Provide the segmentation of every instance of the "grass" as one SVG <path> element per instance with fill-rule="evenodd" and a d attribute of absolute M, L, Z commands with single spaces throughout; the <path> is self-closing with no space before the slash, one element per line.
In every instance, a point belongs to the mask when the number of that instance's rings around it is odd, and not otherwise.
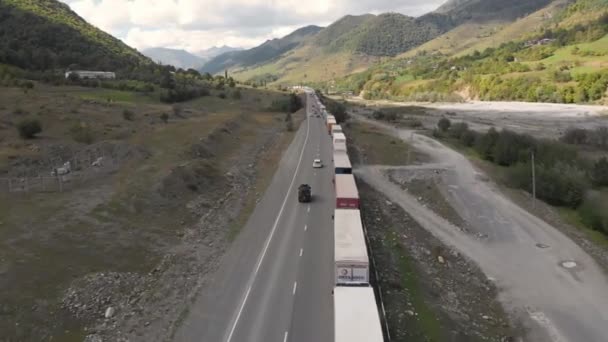
<path fill-rule="evenodd" d="M 425 341 L 430 341 L 434 342 L 445 341 L 446 336 L 442 333 L 443 329 L 438 318 L 433 311 L 431 307 L 427 305 L 427 301 L 423 293 L 423 290 L 417 280 L 418 276 L 412 265 L 410 264 L 409 257 L 401 244 L 397 242 L 393 246 L 393 252 L 398 260 L 399 271 L 400 275 L 401 285 L 410 295 L 411 302 L 417 314 L 417 327 L 422 335 L 425 336 Z M 393 230 L 393 235 L 397 235 Z"/>
<path fill-rule="evenodd" d="M 409 165 L 417 159 L 418 154 L 404 142 L 400 139 L 389 136 L 381 129 L 369 124 L 358 122 L 350 122 L 346 127 L 347 135 L 351 136 L 362 153 L 366 155 L 367 164 L 390 165 Z"/>
<path fill-rule="evenodd" d="M 560 216 L 564 221 L 580 230 L 586 238 L 596 244 L 605 248 L 608 248 L 608 237 L 600 232 L 589 228 L 583 223 L 578 211 L 573 209 L 561 207 L 557 207 L 556 209 Z"/>
<path fill-rule="evenodd" d="M 41 146 L 61 144 L 79 149 L 66 132 L 75 121 L 86 121 L 96 131 L 98 140 L 109 140 L 127 149 L 128 159 L 115 174 L 101 176 L 88 186 L 60 193 L 0 194 L 0 269 L 8 281 L 0 285 L 0 300 L 13 318 L 0 324 L 4 337 L 14 340 L 42 340 L 46 333 L 61 341 L 82 341 L 84 333 L 82 329 L 83 323 L 58 309 L 63 292 L 73 280 L 89 273 L 110 271 L 147 273 L 160 259 L 164 251 L 178 243 L 177 231 L 181 229 L 180 223 L 189 224 L 199 219 L 184 205 L 194 194 L 186 189 L 172 200 L 165 199 L 158 193 L 164 181 L 177 166 L 193 163 L 189 148 L 226 122 L 237 120 L 241 126 L 233 133 L 240 135 L 238 140 L 230 136 L 219 139 L 214 149 L 216 155 L 211 161 L 216 168 L 207 169 L 215 187 L 223 186 L 220 180 L 241 148 L 256 140 L 260 129 L 283 124 L 277 120 L 282 114 L 264 112 L 265 105 L 283 94 L 259 90 L 242 90 L 243 98 L 239 101 L 211 96 L 180 104 L 184 109 L 184 118 L 171 117 L 168 124 L 162 124 L 158 116 L 161 112 L 171 113 L 171 106 L 142 100 L 137 93 L 75 87 L 53 87 L 39 85 L 27 95 L 18 89 L 4 87 L 0 95 L 0 119 L 9 123 L 21 117 L 13 112 L 17 106 L 30 114 L 38 115 L 44 123 L 41 138 L 23 142 L 12 127 L 0 128 L 0 166 L 8 167 L 8 156 L 49 157 L 29 149 L 30 144 Z M 262 178 L 275 166 L 273 157 L 268 157 L 263 164 Z M 126 107 L 135 113 L 134 121 L 125 121 L 121 114 Z M 112 95 L 116 103 L 107 104 L 103 98 Z M 101 99 L 98 103 L 84 102 L 82 98 Z M 14 322 L 20 322 L 21 332 L 17 332 Z M 265 187 L 264 180 L 259 180 L 258 187 Z M 282 146 L 272 150 L 280 155 Z M 148 152 L 138 157 L 139 150 Z M 29 310 L 36 305 L 38 310 Z"/>

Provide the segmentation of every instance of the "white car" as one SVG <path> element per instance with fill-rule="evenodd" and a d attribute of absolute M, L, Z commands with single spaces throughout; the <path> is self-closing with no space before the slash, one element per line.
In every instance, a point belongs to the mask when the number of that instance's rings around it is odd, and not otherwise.
<path fill-rule="evenodd" d="M 313 162 L 313 168 L 322 168 L 323 166 L 322 161 L 319 159 L 315 159 Z"/>

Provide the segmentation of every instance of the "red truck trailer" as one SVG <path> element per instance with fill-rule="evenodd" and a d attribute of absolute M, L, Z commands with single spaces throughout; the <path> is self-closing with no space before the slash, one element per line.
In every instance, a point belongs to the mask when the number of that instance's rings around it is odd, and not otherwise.
<path fill-rule="evenodd" d="M 353 174 L 336 174 L 335 177 L 336 205 L 336 209 L 359 209 L 359 195 Z"/>

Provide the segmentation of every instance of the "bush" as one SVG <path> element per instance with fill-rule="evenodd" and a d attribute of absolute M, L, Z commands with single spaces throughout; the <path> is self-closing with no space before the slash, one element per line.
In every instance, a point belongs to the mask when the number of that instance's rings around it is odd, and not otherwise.
<path fill-rule="evenodd" d="M 474 145 L 478 135 L 475 131 L 467 130 L 461 135 L 460 140 L 462 144 L 468 147 L 472 147 Z"/>
<path fill-rule="evenodd" d="M 586 197 L 584 202 L 578 210 L 581 220 L 584 224 L 592 229 L 603 233 L 604 234 L 608 235 L 608 208 L 601 198 L 598 194 L 592 193 Z"/>
<path fill-rule="evenodd" d="M 233 99 L 241 99 L 242 96 L 240 91 L 239 89 L 235 89 L 237 90 L 233 91 L 231 95 Z"/>
<path fill-rule="evenodd" d="M 581 145 L 587 143 L 588 138 L 587 134 L 587 130 L 580 128 L 568 128 L 564 134 L 561 138 L 562 141 L 568 144 Z"/>
<path fill-rule="evenodd" d="M 594 184 L 598 186 L 608 186 L 608 160 L 606 157 L 602 157 L 602 158 L 595 162 L 592 168 L 590 173 L 590 177 Z"/>
<path fill-rule="evenodd" d="M 538 198 L 545 201 L 550 204 L 558 206 L 565 206 L 575 208 L 579 206 L 583 201 L 588 185 L 586 181 L 584 172 L 570 165 L 563 163 L 559 163 L 553 166 L 549 166 L 542 164 L 536 165 L 536 192 Z M 528 163 L 520 163 L 509 171 L 509 179 L 513 186 L 520 188 L 532 193 L 532 180 L 531 165 Z"/>
<path fill-rule="evenodd" d="M 42 127 L 38 119 L 23 119 L 17 124 L 17 128 L 20 136 L 25 139 L 30 139 L 34 138 L 36 134 L 42 132 Z"/>
<path fill-rule="evenodd" d="M 220 93 L 218 96 L 219 98 L 224 99 L 226 98 L 226 94 L 224 93 Z"/>
<path fill-rule="evenodd" d="M 467 123 L 461 122 L 460 123 L 456 123 L 452 125 L 449 129 L 449 133 L 450 137 L 460 140 L 464 133 L 468 131 L 469 130 L 468 125 Z"/>
<path fill-rule="evenodd" d="M 481 134 L 475 142 L 475 149 L 484 159 L 492 161 L 494 160 L 494 148 L 498 139 L 498 133 L 493 127 L 488 130 L 487 134 Z"/>
<path fill-rule="evenodd" d="M 134 117 L 134 113 L 131 111 L 127 109 L 124 109 L 122 115 L 123 115 L 123 119 L 129 121 L 133 121 Z"/>
<path fill-rule="evenodd" d="M 94 141 L 93 134 L 91 127 L 84 123 L 78 123 L 73 125 L 70 129 L 70 134 L 73 139 L 78 142 L 86 144 L 90 144 Z"/>
<path fill-rule="evenodd" d="M 160 116 L 161 121 L 166 124 L 168 122 L 169 116 L 167 113 L 162 113 Z"/>
<path fill-rule="evenodd" d="M 444 117 L 445 118 L 441 118 L 438 123 L 437 126 L 442 132 L 447 132 L 451 125 L 451 121 L 448 119 Z"/>

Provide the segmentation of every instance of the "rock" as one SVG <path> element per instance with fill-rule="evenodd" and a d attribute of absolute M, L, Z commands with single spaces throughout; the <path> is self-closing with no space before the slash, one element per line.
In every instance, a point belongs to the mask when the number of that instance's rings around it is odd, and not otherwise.
<path fill-rule="evenodd" d="M 481 317 L 485 320 L 489 320 L 492 318 L 486 315 L 484 315 Z"/>
<path fill-rule="evenodd" d="M 115 313 L 115 309 L 112 307 L 108 307 L 105 312 L 105 318 L 111 318 Z"/>
<path fill-rule="evenodd" d="M 387 200 L 386 203 L 388 206 L 392 206 L 392 202 L 391 202 Z"/>
<path fill-rule="evenodd" d="M 438 256 L 438 262 L 442 264 L 446 263 L 445 262 L 444 258 L 442 256 Z"/>
<path fill-rule="evenodd" d="M 415 314 L 416 313 L 410 310 L 407 310 L 406 313 L 411 316 L 414 316 Z"/>

